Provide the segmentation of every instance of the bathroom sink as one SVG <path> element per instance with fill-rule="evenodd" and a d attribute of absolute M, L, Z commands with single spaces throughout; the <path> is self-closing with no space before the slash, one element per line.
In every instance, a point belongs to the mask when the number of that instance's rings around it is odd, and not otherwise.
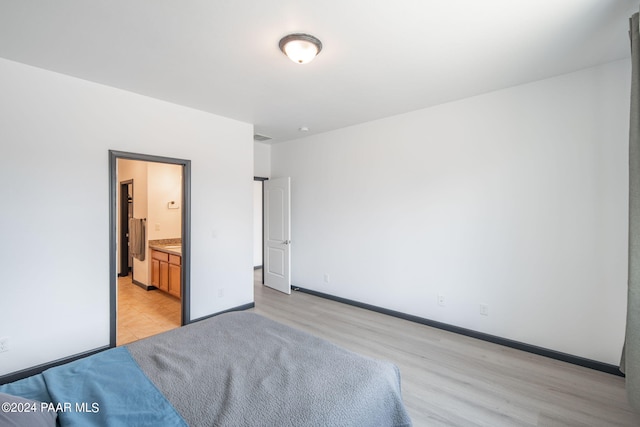
<path fill-rule="evenodd" d="M 166 246 L 161 246 L 165 249 L 170 249 L 174 250 L 179 249 L 177 250 L 181 249 L 181 245 L 164 245 Z"/>

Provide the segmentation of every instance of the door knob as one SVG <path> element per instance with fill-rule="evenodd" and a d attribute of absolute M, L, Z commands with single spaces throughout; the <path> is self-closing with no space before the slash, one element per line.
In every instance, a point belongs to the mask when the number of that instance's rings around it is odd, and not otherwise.
<path fill-rule="evenodd" d="M 282 242 L 283 244 L 287 245 L 291 243 L 291 240 L 286 240 Z"/>

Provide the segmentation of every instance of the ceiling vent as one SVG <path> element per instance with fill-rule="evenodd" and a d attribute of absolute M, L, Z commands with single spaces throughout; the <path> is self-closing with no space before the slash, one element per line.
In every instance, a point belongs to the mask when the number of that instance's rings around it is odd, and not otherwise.
<path fill-rule="evenodd" d="M 253 139 L 255 140 L 253 141 L 258 141 L 262 142 L 267 141 L 272 139 L 273 138 L 264 135 L 258 134 L 254 134 Z"/>

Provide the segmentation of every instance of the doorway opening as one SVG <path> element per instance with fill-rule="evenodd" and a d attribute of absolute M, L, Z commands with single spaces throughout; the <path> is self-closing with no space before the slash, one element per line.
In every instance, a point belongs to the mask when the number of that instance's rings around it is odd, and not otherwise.
<path fill-rule="evenodd" d="M 253 256 L 254 276 L 258 274 L 262 276 L 262 270 L 264 262 L 264 237 L 263 233 L 264 211 L 264 182 L 269 178 L 258 177 L 254 177 L 254 186 L 253 191 L 254 199 L 254 245 Z M 262 277 L 260 278 L 261 284 L 264 284 Z"/>
<path fill-rule="evenodd" d="M 173 309 L 174 328 L 190 322 L 190 160 L 179 159 L 109 150 L 110 233 L 110 347 L 122 344 L 118 330 L 125 316 L 130 319 L 140 315 L 139 304 L 155 304 L 163 307 L 152 307 L 154 312 Z M 161 332 L 162 325 L 150 325 L 147 335 Z M 126 338 L 129 342 L 143 337 L 138 335 Z M 158 272 L 167 272 L 166 277 L 157 277 Z M 163 289 L 162 285 L 172 284 L 171 293 L 169 288 Z M 163 268 L 155 268 L 157 264 Z"/>
<path fill-rule="evenodd" d="M 118 209 L 120 213 L 118 249 L 119 255 L 119 277 L 125 277 L 130 274 L 133 275 L 133 256 L 131 255 L 129 241 L 129 222 L 133 217 L 133 179 L 120 182 L 119 199 L 119 207 Z"/>

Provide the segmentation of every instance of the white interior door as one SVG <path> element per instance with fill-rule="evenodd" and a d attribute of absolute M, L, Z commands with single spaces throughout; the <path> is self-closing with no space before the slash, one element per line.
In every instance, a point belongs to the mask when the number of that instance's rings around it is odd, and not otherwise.
<path fill-rule="evenodd" d="M 263 272 L 265 285 L 282 292 L 289 294 L 291 293 L 290 251 L 291 247 L 290 222 L 290 177 L 264 180 L 264 263 Z"/>

